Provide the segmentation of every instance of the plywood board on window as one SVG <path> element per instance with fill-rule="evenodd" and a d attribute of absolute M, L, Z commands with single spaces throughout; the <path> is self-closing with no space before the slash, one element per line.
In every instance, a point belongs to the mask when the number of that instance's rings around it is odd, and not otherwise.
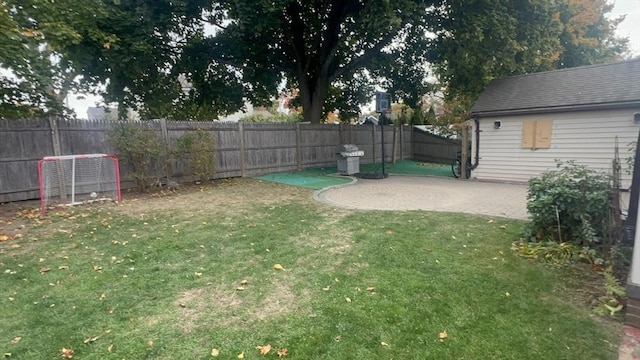
<path fill-rule="evenodd" d="M 551 138 L 553 126 L 553 120 L 523 120 L 522 135 L 522 148 L 533 149 L 533 150 L 538 149 L 550 148 L 551 144 Z"/>

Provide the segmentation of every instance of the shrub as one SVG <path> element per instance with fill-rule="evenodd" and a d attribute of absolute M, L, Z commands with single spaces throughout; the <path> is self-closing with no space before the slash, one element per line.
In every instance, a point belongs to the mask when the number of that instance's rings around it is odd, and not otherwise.
<path fill-rule="evenodd" d="M 185 159 L 189 168 L 191 169 L 192 174 L 199 178 L 200 181 L 206 181 L 212 179 L 215 173 L 215 163 L 216 141 L 215 136 L 211 133 L 200 128 L 195 131 L 188 132 L 180 137 L 177 142 L 177 146 L 176 150 L 177 154 Z"/>
<path fill-rule="evenodd" d="M 138 191 L 145 192 L 155 185 L 159 178 L 165 175 L 167 169 L 168 163 L 169 152 L 166 145 L 159 137 L 156 131 L 145 127 L 143 123 L 137 124 L 121 122 L 108 129 L 107 134 L 109 143 L 114 147 L 116 152 L 124 165 L 129 166 L 131 170 L 129 177 L 132 178 Z"/>
<path fill-rule="evenodd" d="M 295 112 L 290 114 L 286 114 L 278 112 L 269 116 L 262 114 L 258 114 L 248 115 L 241 118 L 240 121 L 247 122 L 258 122 L 265 123 L 269 122 L 272 123 L 297 122 L 301 122 L 303 119 L 302 113 Z"/>
<path fill-rule="evenodd" d="M 601 315 L 609 315 L 613 317 L 620 311 L 622 310 L 624 301 L 627 296 L 625 288 L 621 284 L 620 280 L 614 276 L 612 268 L 610 267 L 602 272 L 604 283 L 604 290 L 605 294 L 601 296 L 597 299 L 597 305 L 594 309 L 594 313 Z"/>
<path fill-rule="evenodd" d="M 525 231 L 530 240 L 541 241 L 569 242 L 578 246 L 593 246 L 602 241 L 609 230 L 609 223 L 612 193 L 611 184 L 611 178 L 608 174 L 594 171 L 583 165 L 579 165 L 574 162 L 557 162 L 558 170 L 545 172 L 541 177 L 532 178 L 529 182 L 527 200 L 527 208 L 531 217 L 531 222 Z"/>

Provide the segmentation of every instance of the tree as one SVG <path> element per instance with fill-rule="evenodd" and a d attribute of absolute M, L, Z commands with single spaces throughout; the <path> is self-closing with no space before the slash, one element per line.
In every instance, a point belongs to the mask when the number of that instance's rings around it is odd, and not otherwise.
<path fill-rule="evenodd" d="M 424 37 L 429 20 L 428 7 L 433 5 L 433 1 L 397 1 L 319 0 L 306 2 L 298 1 L 237 0 L 221 2 L 215 13 L 223 12 L 228 14 L 226 26 L 222 26 L 216 35 L 193 45 L 186 53 L 199 61 L 210 61 L 207 65 L 215 67 L 223 65 L 229 67 L 242 76 L 242 82 L 250 85 L 247 94 L 251 101 L 259 103 L 268 99 L 276 90 L 282 76 L 299 91 L 299 102 L 303 108 L 304 120 L 314 123 L 319 123 L 324 113 L 337 107 L 342 107 L 341 113 L 353 109 L 356 104 L 372 94 L 372 75 L 385 76 L 385 67 L 404 54 L 411 53 L 408 39 L 417 44 L 426 44 Z M 417 83 L 421 83 L 425 69 L 416 69 Z M 389 46 L 395 41 L 399 42 L 404 39 L 403 46 Z M 418 64 L 422 55 L 414 53 Z"/>
<path fill-rule="evenodd" d="M 0 116 L 9 118 L 22 117 L 33 117 L 62 114 L 65 110 L 63 102 L 69 91 L 82 89 L 82 85 L 76 80 L 82 70 L 75 67 L 63 54 L 69 46 L 77 42 L 82 38 L 81 31 L 99 39 L 105 35 L 94 26 L 91 19 L 99 14 L 101 7 L 98 0 L 89 0 L 81 2 L 66 0 L 47 1 L 43 0 L 1 0 L 0 6 L 0 66 L 3 70 L 0 75 Z"/>
<path fill-rule="evenodd" d="M 613 9 L 614 3 L 609 4 L 606 0 L 564 0 L 560 5 L 560 20 L 564 24 L 560 39 L 563 50 L 555 65 L 558 68 L 566 68 L 617 60 L 628 51 L 628 39 L 620 39 L 615 36 L 615 30 L 618 24 L 624 20 L 624 16 L 614 19 L 608 19 L 605 15 Z"/>
<path fill-rule="evenodd" d="M 626 51 L 627 40 L 614 37 L 614 29 L 622 19 L 608 20 L 605 15 L 613 8 L 604 0 L 462 0 L 455 3 L 451 2 L 439 9 L 439 25 L 436 31 L 439 36 L 434 41 L 430 59 L 437 67 L 441 79 L 447 86 L 447 99 L 457 101 L 457 97 L 470 98 L 470 105 L 493 78 L 549 70 L 561 67 L 570 67 L 610 61 L 617 58 Z"/>
<path fill-rule="evenodd" d="M 618 20 L 610 21 L 602 14 L 611 8 L 602 0 L 221 0 L 90 0 L 79 5 L 74 0 L 1 0 L 0 24 L 12 40 L 0 39 L 0 65 L 33 76 L 10 88 L 16 105 L 20 103 L 20 95 L 29 94 L 36 109 L 46 109 L 45 104 L 58 102 L 69 87 L 105 85 L 105 100 L 120 103 L 119 110 L 138 109 L 143 118 L 209 119 L 238 110 L 248 101 L 257 106 L 268 106 L 284 84 L 297 93 L 297 102 L 303 109 L 304 120 L 317 124 L 328 112 L 339 109 L 341 116 L 349 117 L 358 111 L 358 105 L 370 99 L 377 83 L 393 94 L 395 99 L 417 110 L 424 93 L 437 91 L 437 87 L 429 82 L 428 60 L 437 70 L 437 74 L 446 86 L 448 98 L 469 104 L 492 78 L 606 60 L 623 52 L 625 43 L 612 34 Z M 18 47 L 29 44 L 15 56 L 5 56 L 11 46 Z M 594 44 L 598 45 L 592 52 L 584 49 Z M 37 84 L 27 90 L 24 85 Z"/>
<path fill-rule="evenodd" d="M 285 0 L 232 0 L 213 2 L 205 0 L 113 0 L 104 2 L 105 13 L 93 18 L 96 25 L 108 38 L 100 40 L 82 33 L 80 39 L 68 47 L 65 55 L 85 76 L 85 82 L 92 85 L 106 83 L 105 99 L 120 102 L 122 110 L 128 107 L 138 109 L 143 117 L 200 117 L 211 118 L 240 109 L 246 100 L 256 105 L 268 105 L 285 79 L 289 89 L 296 89 L 305 120 L 317 124 L 327 112 L 337 109 L 345 116 L 351 116 L 361 103 L 368 101 L 373 93 L 373 83 L 384 77 L 387 87 L 401 98 L 416 102 L 422 89 L 426 72 L 423 51 L 427 43 L 424 33 L 428 30 L 429 8 L 436 0 L 407 0 L 391 2 L 384 0 L 318 0 L 309 2 Z M 401 71 L 404 67 L 396 59 L 404 59 L 413 66 L 410 77 Z"/>

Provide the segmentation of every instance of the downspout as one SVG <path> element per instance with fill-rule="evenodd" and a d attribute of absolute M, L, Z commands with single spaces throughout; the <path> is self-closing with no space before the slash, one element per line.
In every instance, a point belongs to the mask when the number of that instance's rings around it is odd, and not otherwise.
<path fill-rule="evenodd" d="M 476 117 L 472 117 L 473 122 L 474 120 L 475 126 L 475 157 L 474 163 L 471 166 L 471 170 L 473 170 L 477 168 L 479 164 L 480 157 L 479 156 L 479 149 L 480 133 L 481 131 L 479 127 L 479 119 L 476 115 Z"/>

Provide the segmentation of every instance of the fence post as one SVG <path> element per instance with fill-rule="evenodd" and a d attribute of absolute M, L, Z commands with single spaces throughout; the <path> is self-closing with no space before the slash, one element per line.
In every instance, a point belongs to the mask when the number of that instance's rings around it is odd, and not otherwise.
<path fill-rule="evenodd" d="M 468 148 L 467 144 L 468 140 L 468 128 L 465 122 L 462 127 L 462 146 L 461 153 L 460 176 L 461 179 L 467 179 L 467 168 Z"/>
<path fill-rule="evenodd" d="M 167 123 L 165 118 L 162 118 L 158 120 L 160 123 L 161 130 L 163 139 L 165 143 L 165 145 L 168 145 L 169 144 L 168 135 Z"/>
<path fill-rule="evenodd" d="M 58 124 L 58 117 L 49 117 L 49 122 L 52 141 L 54 156 L 62 156 L 59 133 Z M 60 198 L 63 200 L 67 199 L 66 187 L 66 183 L 62 166 L 61 162 L 56 162 L 57 173 Z"/>
<path fill-rule="evenodd" d="M 376 125 L 372 125 L 372 149 L 373 163 L 376 163 Z"/>
<path fill-rule="evenodd" d="M 242 121 L 238 121 L 238 125 L 240 148 L 240 158 L 241 172 L 241 176 L 244 177 L 246 176 L 246 156 L 244 140 L 244 130 L 243 123 Z"/>
<path fill-rule="evenodd" d="M 403 141 L 404 125 L 400 125 L 399 141 L 400 143 L 400 159 L 401 161 L 404 160 L 404 143 Z"/>
<path fill-rule="evenodd" d="M 301 145 L 301 135 L 300 122 L 296 123 L 296 161 L 297 169 L 298 171 L 302 170 L 302 166 Z"/>
<path fill-rule="evenodd" d="M 59 132 L 58 127 L 58 118 L 56 117 L 50 117 L 49 122 L 52 140 L 53 148 L 53 152 L 55 156 L 61 156 L 61 149 Z"/>
<path fill-rule="evenodd" d="M 396 163 L 397 153 L 397 126 L 394 125 L 393 128 L 393 132 L 392 151 L 392 163 Z"/>

